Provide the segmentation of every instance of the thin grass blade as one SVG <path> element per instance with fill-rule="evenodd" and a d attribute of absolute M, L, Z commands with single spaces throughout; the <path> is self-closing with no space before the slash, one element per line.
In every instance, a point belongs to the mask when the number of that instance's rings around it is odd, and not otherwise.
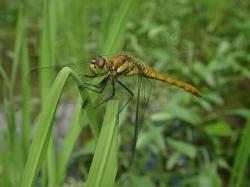
<path fill-rule="evenodd" d="M 40 166 L 44 158 L 48 148 L 48 144 L 50 139 L 52 130 L 52 126 L 58 103 L 64 86 L 65 86 L 67 80 L 71 75 L 75 79 L 78 85 L 81 83 L 80 78 L 69 68 L 63 68 L 59 73 L 56 79 L 53 84 L 46 100 L 45 106 L 42 110 L 40 117 L 38 121 L 37 127 L 31 147 L 30 151 L 23 175 L 21 183 L 21 187 L 31 187 L 34 182 L 37 174 L 40 168 Z"/>
<path fill-rule="evenodd" d="M 43 0 L 43 22 L 41 43 L 40 60 L 40 67 L 44 67 L 51 66 L 55 61 L 55 57 L 57 46 L 56 48 L 57 41 L 56 43 L 57 25 L 57 0 L 47 1 L 49 0 Z M 49 144 L 49 148 L 47 154 L 47 171 L 43 172 L 44 181 L 47 176 L 48 180 L 48 184 L 49 186 L 53 186 L 55 185 L 56 177 L 56 168 L 55 164 L 56 164 L 55 152 L 53 136 L 52 136 L 50 141 Z M 46 102 L 44 102 L 48 92 L 48 88 L 49 88 L 52 81 L 52 79 L 51 74 L 50 74 L 45 71 L 40 74 L 40 85 L 41 103 L 43 107 L 45 103 Z"/>
<path fill-rule="evenodd" d="M 250 144 L 250 119 L 248 119 L 248 120 L 245 127 L 243 131 L 243 135 L 240 141 L 240 144 L 238 148 L 234 162 L 234 167 L 233 165 L 232 173 L 230 179 L 229 186 L 232 187 L 240 187 L 244 186 L 244 181 L 245 183 L 247 169 L 250 153 L 250 148 L 249 150 Z"/>
<path fill-rule="evenodd" d="M 31 113 L 30 90 L 30 82 L 29 71 L 30 73 L 29 64 L 29 60 L 28 49 L 26 41 L 26 38 L 24 38 L 22 53 L 22 97 L 22 134 L 23 148 L 24 156 L 26 159 L 28 150 L 30 137 L 30 127 Z"/>
<path fill-rule="evenodd" d="M 113 186 L 118 167 L 117 164 L 117 119 L 119 103 L 118 101 L 113 100 L 109 102 L 108 102 L 100 135 L 98 141 L 94 156 L 87 181 L 87 187 L 109 187 Z"/>
<path fill-rule="evenodd" d="M 123 34 L 125 30 L 126 24 L 129 18 L 129 16 L 134 7 L 138 1 L 139 0 L 123 0 L 118 10 L 116 16 L 115 14 L 116 19 L 113 19 L 114 21 L 109 28 L 108 35 L 106 40 L 101 54 L 110 54 L 117 53 L 120 47 L 121 47 L 122 41 L 124 38 Z M 114 17 L 113 15 L 112 19 Z"/>

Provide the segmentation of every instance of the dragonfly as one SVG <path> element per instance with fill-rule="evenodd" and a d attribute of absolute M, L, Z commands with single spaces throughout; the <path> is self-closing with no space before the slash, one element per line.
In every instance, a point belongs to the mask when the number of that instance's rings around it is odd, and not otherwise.
<path fill-rule="evenodd" d="M 97 107 L 105 103 L 111 99 L 115 96 L 117 91 L 124 91 L 129 97 L 120 108 L 118 114 L 135 98 L 136 107 L 135 108 L 134 133 L 132 142 L 131 155 L 130 163 L 132 163 L 134 158 L 138 136 L 143 124 L 143 122 L 145 111 L 148 106 L 151 90 L 152 85 L 148 84 L 151 80 L 155 80 L 172 85 L 180 88 L 198 97 L 201 97 L 201 92 L 195 87 L 190 84 L 183 81 L 177 80 L 173 78 L 168 75 L 161 73 L 157 71 L 147 64 L 141 62 L 133 56 L 126 54 L 119 54 L 108 57 L 104 56 L 97 56 L 90 61 L 89 65 L 90 75 L 83 75 L 86 77 L 92 79 L 98 78 L 99 82 L 95 83 L 83 82 L 79 87 L 79 89 L 87 89 L 99 93 L 104 93 L 107 86 L 111 87 L 110 93 L 111 94 L 104 98 L 95 105 Z M 131 79 L 133 84 L 136 89 L 134 92 L 130 87 L 124 83 L 124 79 Z M 79 69 L 76 64 L 67 65 L 74 69 Z M 137 77 L 135 79 L 131 77 Z M 117 89 L 119 85 L 120 89 Z M 119 114 L 118 117 L 119 120 Z"/>
<path fill-rule="evenodd" d="M 147 64 L 141 63 L 137 59 L 132 56 L 125 54 L 121 54 L 119 55 L 115 55 L 110 58 L 106 58 L 102 56 L 98 56 L 92 59 L 89 65 L 90 70 L 92 73 L 92 75 L 86 75 L 87 77 L 92 78 L 99 77 L 103 77 L 100 82 L 94 85 L 86 83 L 79 87 L 84 90 L 86 88 L 96 92 L 102 93 L 110 81 L 111 83 L 112 91 L 111 95 L 97 104 L 98 106 L 106 102 L 114 97 L 116 92 L 116 85 L 119 85 L 126 92 L 131 96 L 129 98 L 121 108 L 120 111 L 122 111 L 132 99 L 136 96 L 136 107 L 135 124 L 133 141 L 132 146 L 132 157 L 131 162 L 133 159 L 136 147 L 136 143 L 138 138 L 139 132 L 141 128 L 143 123 L 144 113 L 148 105 L 150 93 L 146 94 L 145 84 L 150 80 L 157 80 L 169 84 L 176 86 L 198 97 L 201 97 L 201 92 L 195 87 L 190 84 L 183 81 L 177 80 L 167 75 L 161 73 L 155 70 Z M 129 78 L 130 77 L 137 76 L 137 95 L 120 80 L 123 77 Z"/>
<path fill-rule="evenodd" d="M 96 58 L 92 59 L 90 65 L 89 63 L 89 67 L 93 75 L 87 76 L 90 77 L 95 77 L 107 75 L 106 76 L 101 82 L 101 83 L 96 86 L 101 85 L 98 87 L 102 88 L 105 87 L 105 83 L 110 79 L 114 80 L 118 83 L 122 85 L 122 83 L 116 79 L 120 76 L 128 76 L 139 75 L 147 78 L 161 81 L 170 84 L 174 85 L 187 91 L 199 97 L 201 96 L 201 92 L 195 87 L 190 84 L 186 83 L 187 82 L 177 80 L 166 75 L 160 73 L 155 70 L 147 64 L 143 64 L 138 62 L 134 57 L 125 54 L 121 55 L 118 55 L 113 57 L 109 59 L 105 59 L 105 58 L 101 56 L 97 56 Z"/>

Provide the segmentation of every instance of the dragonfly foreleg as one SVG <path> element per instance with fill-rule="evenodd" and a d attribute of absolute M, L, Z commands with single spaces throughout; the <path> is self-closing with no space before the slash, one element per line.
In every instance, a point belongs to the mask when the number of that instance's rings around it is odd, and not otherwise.
<path fill-rule="evenodd" d="M 102 81 L 95 85 L 94 84 L 86 83 L 83 84 L 79 86 L 79 88 L 80 90 L 84 89 L 88 89 L 95 92 L 100 93 L 102 93 L 107 84 L 107 83 L 109 79 L 109 77 L 105 77 Z"/>
<path fill-rule="evenodd" d="M 120 108 L 119 113 L 124 109 L 133 98 L 134 97 L 134 93 L 121 82 L 117 79 L 114 80 L 131 95 L 130 96 L 130 97 L 122 107 Z"/>
<path fill-rule="evenodd" d="M 112 83 L 112 94 L 102 101 L 95 106 L 95 108 L 96 108 L 101 105 L 108 101 L 109 100 L 113 97 L 114 97 L 115 93 L 115 83 L 113 77 L 111 81 Z"/>
<path fill-rule="evenodd" d="M 92 78 L 99 77 L 97 75 L 82 75 L 85 77 Z"/>

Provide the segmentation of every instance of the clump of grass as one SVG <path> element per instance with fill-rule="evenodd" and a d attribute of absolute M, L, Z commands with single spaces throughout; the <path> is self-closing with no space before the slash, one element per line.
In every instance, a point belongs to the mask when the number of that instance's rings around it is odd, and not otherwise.
<path fill-rule="evenodd" d="M 52 86 L 48 96 L 46 100 L 45 106 L 42 111 L 38 121 L 37 126 L 36 132 L 30 149 L 28 158 L 22 178 L 21 182 L 21 186 L 26 187 L 33 185 L 39 170 L 42 162 L 44 159 L 49 147 L 49 142 L 51 137 L 53 122 L 56 111 L 60 98 L 62 94 L 63 88 L 67 80 L 71 75 L 79 86 L 81 83 L 80 78 L 72 70 L 68 68 L 64 68 L 58 75 L 55 81 Z M 109 132 L 116 132 L 110 128 L 115 129 L 115 124 L 117 115 L 118 107 L 118 102 L 111 102 L 107 108 L 107 112 L 103 128 L 109 128 L 103 132 L 105 134 L 100 136 L 99 143 L 99 149 L 98 146 L 96 150 L 98 153 L 95 157 L 93 164 L 93 167 L 97 169 L 94 173 L 89 175 L 90 179 L 98 175 L 97 171 L 101 171 L 99 170 L 100 165 L 94 164 L 96 159 L 99 160 L 104 158 L 102 154 L 105 154 L 107 158 L 112 158 L 110 162 L 108 159 L 109 163 L 105 168 L 113 167 L 112 168 L 108 174 L 115 176 L 116 170 L 114 170 L 114 164 L 110 164 L 116 162 L 115 157 L 116 150 L 115 151 L 110 151 L 110 146 L 112 150 L 116 148 L 116 144 L 113 142 L 116 142 L 116 136 L 110 136 Z M 104 147 L 103 143 L 107 140 L 104 141 L 103 138 L 107 138 L 107 137 L 111 138 L 110 143 Z M 82 100 L 84 103 L 87 99 L 86 94 L 81 91 L 82 95 Z M 100 182 L 100 186 L 104 183 L 106 184 L 106 179 L 110 180 L 110 177 L 105 177 L 105 180 Z M 60 164 L 66 164 L 61 161 Z M 76 126 L 80 124 L 75 123 Z M 106 162 L 106 160 L 102 161 L 100 162 Z M 61 182 L 60 180 L 57 181 Z"/>
<path fill-rule="evenodd" d="M 104 119 L 103 130 L 99 130 L 93 107 L 89 103 L 83 111 L 81 103 L 89 97 L 87 93 L 80 91 L 80 95 L 78 101 L 72 120 L 69 132 L 66 136 L 59 155 L 55 154 L 52 130 L 54 117 L 62 91 L 67 79 L 73 76 L 79 86 L 81 84 L 80 80 L 74 72 L 67 68 L 62 70 L 58 75 L 50 91 L 48 89 L 52 81 L 52 77 L 44 71 L 40 72 L 40 90 L 42 109 L 37 122 L 35 134 L 30 147 L 31 110 L 32 111 L 30 98 L 29 69 L 29 51 L 27 45 L 25 24 L 27 20 L 24 16 L 23 9 L 27 10 L 28 3 L 21 7 L 17 27 L 17 32 L 15 55 L 11 77 L 10 88 L 14 88 L 18 66 L 22 59 L 21 69 L 22 68 L 23 81 L 22 86 L 23 106 L 22 110 L 23 114 L 23 120 L 22 145 L 20 151 L 24 150 L 22 160 L 19 160 L 20 169 L 16 171 L 16 185 L 20 182 L 21 186 L 31 186 L 37 183 L 37 174 L 41 173 L 41 180 L 40 182 L 42 186 L 58 186 L 62 184 L 66 175 L 67 168 L 72 151 L 82 128 L 82 124 L 89 123 L 98 142 L 96 151 L 90 172 L 87 182 L 89 186 L 101 186 L 105 185 L 112 186 L 117 172 L 116 145 L 116 133 L 115 127 L 118 102 L 115 101 L 108 104 L 107 111 Z M 39 64 L 40 68 L 50 66 L 54 64 L 58 58 L 59 49 L 60 51 L 58 40 L 60 29 L 64 29 L 70 45 L 70 52 L 77 45 L 78 51 L 76 55 L 80 54 L 79 45 L 74 44 L 80 41 L 85 41 L 80 45 L 85 45 L 88 26 L 87 11 L 90 6 L 88 1 L 81 2 L 76 0 L 73 6 L 74 10 L 68 10 L 68 16 L 74 19 L 68 19 L 68 22 L 65 26 L 60 18 L 67 2 L 54 0 L 53 1 L 43 0 L 42 30 L 40 40 Z M 129 0 L 122 3 L 116 13 L 117 20 L 111 21 L 112 16 L 105 20 L 110 23 L 112 27 L 106 27 L 108 36 L 104 41 L 103 53 L 111 53 L 119 50 L 123 41 L 126 23 L 133 8 L 137 1 L 133 1 Z M 15 132 L 14 108 L 9 108 L 8 112 L 9 114 L 9 140 L 17 143 L 12 147 L 18 147 L 18 138 Z M 66 25 L 71 21 L 75 21 L 77 17 L 82 16 L 79 7 L 84 7 L 83 10 L 85 10 L 83 19 L 77 19 L 80 22 L 73 25 L 85 25 L 76 29 L 79 34 L 74 34 L 71 29 Z M 10 174 L 12 167 L 6 165 L 5 180 L 1 184 L 8 186 L 10 180 Z M 102 6 L 104 12 L 110 12 L 111 6 Z M 14 155 L 18 149 L 14 150 L 9 149 L 9 154 Z M 41 168 L 42 162 L 46 158 L 46 164 Z M 8 159 L 7 153 L 1 160 Z M 98 177 L 98 182 L 95 184 L 95 177 Z M 109 142 L 104 147 L 103 142 Z M 9 98 L 8 101 L 13 101 L 13 98 Z M 104 158 L 99 156 L 105 154 Z M 100 163 L 102 170 L 98 167 Z M 87 49 L 85 46 L 81 49 Z M 86 54 L 84 50 L 81 53 Z M 8 91 L 12 93 L 13 89 Z M 106 140 L 107 136 L 111 138 Z M 24 172 L 21 172 L 25 166 Z"/>

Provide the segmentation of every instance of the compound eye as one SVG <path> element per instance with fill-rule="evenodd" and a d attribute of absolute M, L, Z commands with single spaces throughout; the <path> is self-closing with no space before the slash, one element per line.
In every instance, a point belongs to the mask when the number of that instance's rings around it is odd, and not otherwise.
<path fill-rule="evenodd" d="M 102 69 L 104 67 L 105 63 L 105 59 L 103 57 L 100 56 L 96 57 L 93 61 L 92 59 L 92 64 L 94 62 L 96 66 L 97 66 Z"/>

